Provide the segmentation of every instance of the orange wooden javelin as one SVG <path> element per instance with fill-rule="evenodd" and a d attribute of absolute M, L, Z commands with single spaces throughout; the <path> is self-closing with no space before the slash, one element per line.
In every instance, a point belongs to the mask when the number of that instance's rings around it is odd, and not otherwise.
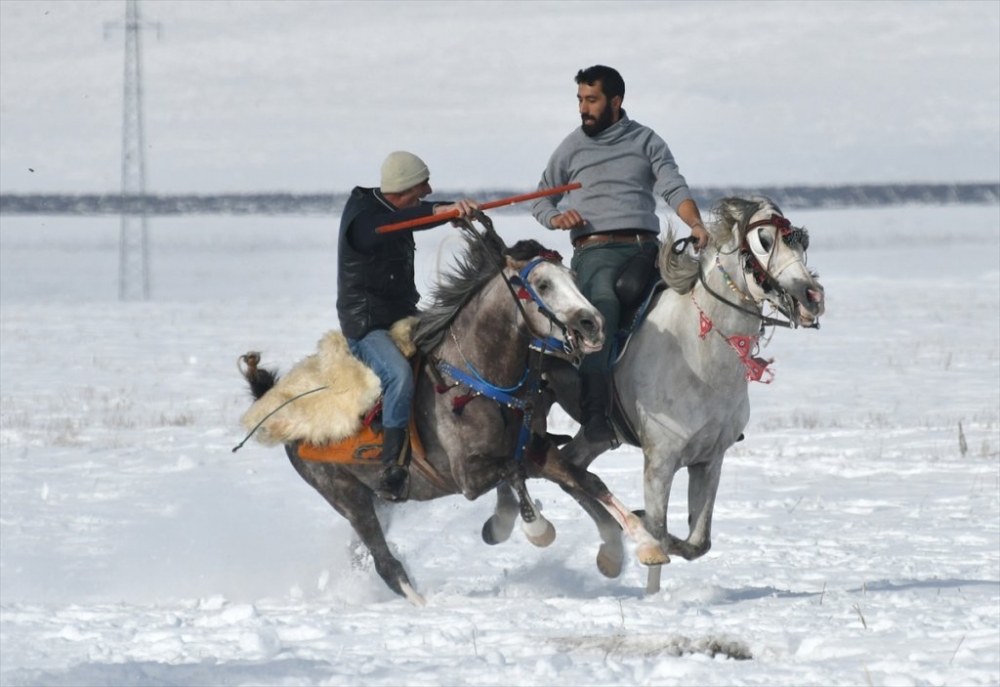
<path fill-rule="evenodd" d="M 480 210 L 485 210 L 535 199 L 541 197 L 558 194 L 581 188 L 581 184 L 577 182 L 562 186 L 487 202 L 480 205 Z M 438 214 L 379 227 L 376 232 L 380 234 L 411 228 L 422 225 L 451 219 L 459 216 L 459 212 L 455 210 L 447 213 Z"/>

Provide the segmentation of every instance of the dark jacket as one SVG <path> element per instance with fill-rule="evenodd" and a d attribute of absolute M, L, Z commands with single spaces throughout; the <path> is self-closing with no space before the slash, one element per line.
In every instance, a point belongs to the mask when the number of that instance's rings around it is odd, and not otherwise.
<path fill-rule="evenodd" d="M 396 210 L 377 189 L 356 187 L 345 206 L 340 225 L 338 244 L 338 286 L 337 311 L 343 335 L 352 339 L 360 339 L 372 330 L 387 329 L 398 320 L 416 313 L 420 296 L 415 285 L 414 266 L 415 244 L 411 229 L 378 235 L 375 231 L 378 227 L 421 217 L 430 216 L 433 212 L 434 203 L 422 202 L 418 207 Z M 415 228 L 421 230 L 439 226 L 442 221 Z"/>

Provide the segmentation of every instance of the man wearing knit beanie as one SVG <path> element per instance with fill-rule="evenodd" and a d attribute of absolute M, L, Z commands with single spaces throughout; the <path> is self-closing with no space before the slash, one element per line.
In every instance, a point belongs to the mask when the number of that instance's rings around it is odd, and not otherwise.
<path fill-rule="evenodd" d="M 353 354 L 371 368 L 381 380 L 383 392 L 382 424 L 384 429 L 382 459 L 384 466 L 378 492 L 385 500 L 405 500 L 409 458 L 407 429 L 414 393 L 413 373 L 409 362 L 397 348 L 387 332 L 396 321 L 415 314 L 420 296 L 415 286 L 414 263 L 415 243 L 412 231 L 431 229 L 449 220 L 443 220 L 407 230 L 378 234 L 378 227 L 457 210 L 459 217 L 471 217 L 479 208 L 479 203 L 469 199 L 447 204 L 435 204 L 422 200 L 432 193 L 428 166 L 417 155 L 404 151 L 395 151 L 382 162 L 380 188 L 358 187 L 353 189 L 342 214 L 338 242 L 338 282 L 337 311 L 342 331 Z"/>
<path fill-rule="evenodd" d="M 399 193 L 428 181 L 430 175 L 427 166 L 420 158 L 413 154 L 405 151 L 395 151 L 388 156 L 381 167 L 381 181 L 380 188 L 383 194 L 388 193 Z"/>

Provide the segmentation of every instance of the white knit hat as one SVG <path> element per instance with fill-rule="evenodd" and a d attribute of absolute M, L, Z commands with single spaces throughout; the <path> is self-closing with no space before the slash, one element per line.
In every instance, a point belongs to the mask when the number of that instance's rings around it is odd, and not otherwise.
<path fill-rule="evenodd" d="M 388 156 L 381 167 L 381 183 L 380 188 L 383 193 L 400 193 L 421 184 L 429 179 L 429 171 L 427 166 L 420 158 L 413 154 L 405 151 L 395 151 Z"/>

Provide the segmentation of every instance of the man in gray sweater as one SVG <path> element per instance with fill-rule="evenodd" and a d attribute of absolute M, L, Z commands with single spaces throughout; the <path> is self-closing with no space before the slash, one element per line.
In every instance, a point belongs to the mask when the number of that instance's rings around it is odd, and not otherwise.
<path fill-rule="evenodd" d="M 558 210 L 561 194 L 537 199 L 532 206 L 533 215 L 546 229 L 569 230 L 574 251 L 571 267 L 577 272 L 582 292 L 595 305 L 605 319 L 606 335 L 604 350 L 587 356 L 580 367 L 582 422 L 585 436 L 591 443 L 606 443 L 609 449 L 618 443 L 608 418 L 611 341 L 620 324 L 620 306 L 614 285 L 623 268 L 636 255 L 646 251 L 655 256 L 661 224 L 656 212 L 656 196 L 662 197 L 688 226 L 699 250 L 709 241 L 698 208 L 665 141 L 652 130 L 630 119 L 622 107 L 625 87 L 621 75 L 609 66 L 597 65 L 577 72 L 579 111 L 583 125 L 568 136 L 553 153 L 538 185 L 541 190 L 580 181 L 582 188 L 572 193 L 566 210 Z"/>

